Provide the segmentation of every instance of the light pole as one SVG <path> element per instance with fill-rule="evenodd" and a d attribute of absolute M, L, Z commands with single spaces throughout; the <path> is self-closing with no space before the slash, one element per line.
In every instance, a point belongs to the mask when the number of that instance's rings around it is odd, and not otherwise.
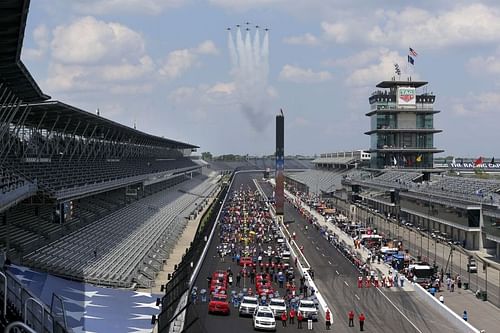
<path fill-rule="evenodd" d="M 39 305 L 41 309 L 41 319 L 42 333 L 44 330 L 44 308 L 43 304 L 34 298 L 32 297 L 30 297 L 26 299 L 24 305 L 24 323 L 27 324 L 27 310 L 28 302 L 31 301 Z"/>

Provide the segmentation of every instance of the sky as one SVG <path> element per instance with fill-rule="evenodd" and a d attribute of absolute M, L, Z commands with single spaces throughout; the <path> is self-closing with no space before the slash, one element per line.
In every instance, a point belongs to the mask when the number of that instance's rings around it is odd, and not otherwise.
<path fill-rule="evenodd" d="M 369 109 L 368 98 L 378 82 L 394 77 L 394 64 L 398 63 L 405 75 L 430 82 L 426 90 L 437 94 L 435 108 L 442 111 L 435 116 L 434 127 L 444 131 L 435 136 L 434 146 L 446 150 L 441 156 L 499 156 L 500 92 L 500 1 L 432 0 L 411 1 L 373 0 L 96 0 L 32 0 L 30 7 L 21 57 L 43 92 L 61 101 L 91 112 L 99 109 L 101 116 L 152 134 L 199 145 L 201 152 L 265 155 L 274 153 L 274 117 L 282 107 L 285 115 L 285 153 L 306 155 L 369 148 L 369 118 L 365 116 Z M 261 41 L 264 28 L 269 28 L 268 70 L 256 80 L 252 77 L 245 83 L 240 71 L 232 65 L 228 42 L 228 26 L 235 37 L 236 24 L 248 27 L 254 35 L 255 25 L 260 25 Z M 408 46 L 418 53 L 413 67 L 407 64 Z M 248 112 L 248 102 L 254 109 Z"/>

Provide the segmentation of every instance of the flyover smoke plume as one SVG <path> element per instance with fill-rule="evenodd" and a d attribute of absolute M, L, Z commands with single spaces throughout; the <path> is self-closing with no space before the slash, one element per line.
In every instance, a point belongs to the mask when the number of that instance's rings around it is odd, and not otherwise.
<path fill-rule="evenodd" d="M 263 131 L 269 122 L 270 97 L 268 81 L 269 65 L 268 61 L 269 55 L 269 41 L 268 32 L 266 29 L 262 43 L 260 40 L 260 34 L 259 29 L 256 29 L 253 39 L 249 30 L 247 29 L 244 35 L 238 26 L 236 32 L 235 41 L 230 30 L 228 34 L 228 45 L 232 69 L 231 74 L 233 78 L 235 86 L 235 90 L 241 109 L 250 122 L 253 128 L 257 131 Z"/>

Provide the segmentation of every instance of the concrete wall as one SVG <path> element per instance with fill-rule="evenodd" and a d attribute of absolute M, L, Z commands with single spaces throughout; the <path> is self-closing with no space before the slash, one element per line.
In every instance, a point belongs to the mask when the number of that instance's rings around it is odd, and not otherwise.
<path fill-rule="evenodd" d="M 416 295 L 422 300 L 430 307 L 437 312 L 447 319 L 451 323 L 452 323 L 457 330 L 457 332 L 470 333 L 480 333 L 480 331 L 464 320 L 454 312 L 444 305 L 438 299 L 434 297 L 418 284 L 414 284 Z"/>

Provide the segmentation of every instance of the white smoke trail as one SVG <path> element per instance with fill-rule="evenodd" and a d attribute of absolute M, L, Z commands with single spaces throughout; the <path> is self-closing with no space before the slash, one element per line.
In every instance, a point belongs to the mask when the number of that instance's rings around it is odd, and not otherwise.
<path fill-rule="evenodd" d="M 231 74 L 233 78 L 235 86 L 235 90 L 241 109 L 255 130 L 262 132 L 270 122 L 271 112 L 268 78 L 269 70 L 269 38 L 267 30 L 264 36 L 261 44 L 259 31 L 257 29 L 252 40 L 251 32 L 247 30 L 244 37 L 239 27 L 237 27 L 235 41 L 230 31 L 228 39 L 228 46 L 232 65 Z"/>

